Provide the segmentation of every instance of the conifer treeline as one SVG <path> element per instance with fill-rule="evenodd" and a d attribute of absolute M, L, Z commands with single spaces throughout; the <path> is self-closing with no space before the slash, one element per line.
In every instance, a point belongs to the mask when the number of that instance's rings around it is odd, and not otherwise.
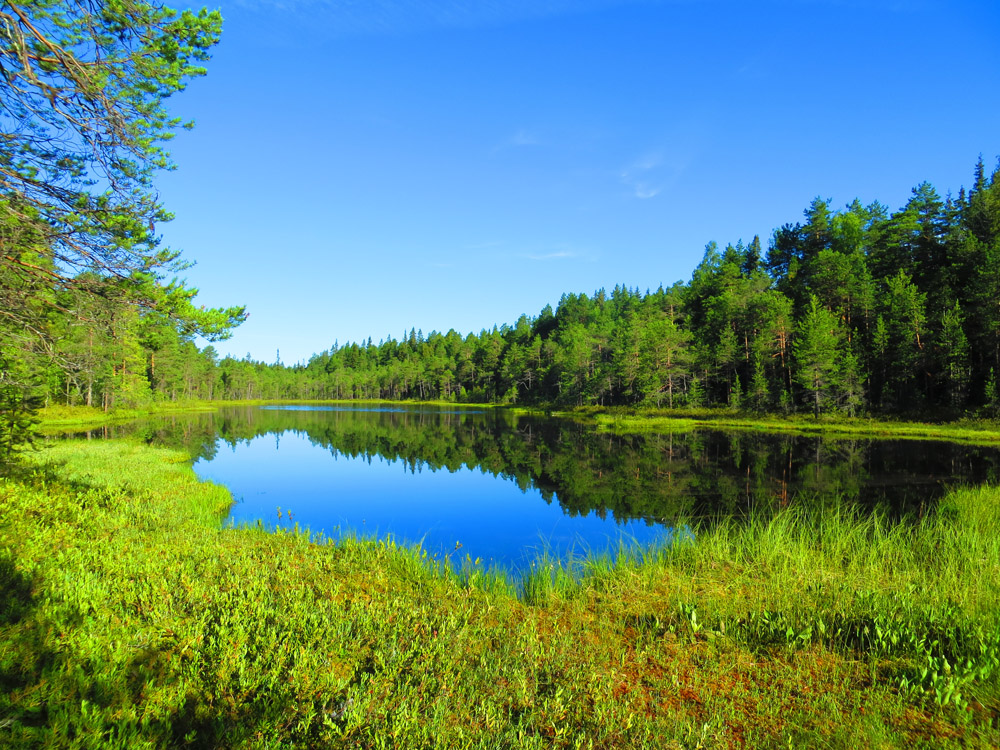
<path fill-rule="evenodd" d="M 969 191 L 943 199 L 929 183 L 918 185 L 904 208 L 891 213 L 880 203 L 835 209 L 819 197 L 805 210 L 803 221 L 776 229 L 765 252 L 758 238 L 721 249 L 711 242 L 690 281 L 644 293 L 626 288 L 563 296 L 554 311 L 547 305 L 539 315 L 476 334 L 411 332 L 402 338 L 335 346 L 294 367 L 218 357 L 210 347 L 199 351 L 182 331 L 141 317 L 99 330 L 67 324 L 49 380 L 50 399 L 111 405 L 151 399 L 212 398 L 420 399 L 578 405 L 726 406 L 751 410 L 897 414 L 998 414 L 1000 361 L 1000 166 L 989 175 L 980 159 Z"/>

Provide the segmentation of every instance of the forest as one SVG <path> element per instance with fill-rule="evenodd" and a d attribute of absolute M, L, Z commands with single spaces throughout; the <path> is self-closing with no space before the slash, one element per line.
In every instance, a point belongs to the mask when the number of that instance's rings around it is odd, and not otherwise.
<path fill-rule="evenodd" d="M 166 393 L 157 367 L 157 352 L 171 340 L 180 351 L 191 351 L 196 334 L 210 340 L 225 338 L 246 317 L 243 307 L 208 309 L 193 302 L 197 293 L 178 277 L 190 264 L 162 243 L 156 226 L 172 218 L 159 199 L 153 178 L 174 165 L 164 145 L 189 124 L 167 111 L 167 99 L 206 72 L 203 65 L 220 36 L 222 17 L 218 11 L 180 11 L 143 2 L 79 3 L 56 1 L 41 3 L 4 2 L 0 7 L 0 456 L 30 437 L 31 414 L 41 405 L 54 402 L 98 404 L 106 408 L 147 402 Z"/>
<path fill-rule="evenodd" d="M 722 248 L 712 241 L 688 281 L 646 292 L 624 286 L 563 295 L 556 306 L 470 334 L 414 331 L 378 341 L 338 343 L 293 366 L 220 356 L 208 342 L 228 338 L 247 315 L 244 307 L 206 309 L 180 277 L 189 264 L 162 243 L 156 227 L 172 217 L 160 202 L 153 178 L 173 165 L 165 146 L 187 123 L 167 112 L 166 101 L 200 75 L 221 32 L 221 15 L 132 3 L 109 5 L 99 13 L 78 4 L 7 4 L 0 11 L 0 339 L 0 449 L 23 439 L 31 413 L 46 404 L 85 405 L 110 410 L 170 401 L 282 399 L 399 399 L 553 406 L 614 405 L 671 408 L 723 407 L 744 412 L 1000 417 L 1000 163 L 990 172 L 979 157 L 969 189 L 943 197 L 926 181 L 915 188 L 906 205 L 895 211 L 878 202 L 831 208 L 832 201 L 816 197 L 798 220 L 775 229 L 765 247 L 759 237 Z M 319 323 L 317 340 L 337 339 Z"/>
<path fill-rule="evenodd" d="M 174 400 L 329 399 L 404 399 L 539 405 L 620 405 L 668 408 L 720 407 L 753 412 L 996 417 L 1000 408 L 1000 165 L 990 173 L 979 158 L 969 188 L 943 198 L 928 182 L 917 186 L 905 206 L 892 212 L 879 202 L 866 206 L 856 201 L 837 211 L 822 197 L 812 201 L 799 221 L 776 228 L 764 249 L 759 237 L 722 248 L 712 241 L 688 281 L 646 292 L 621 286 L 589 294 L 564 293 L 557 305 L 475 334 L 410 331 L 399 338 L 336 344 L 296 366 L 219 356 L 211 345 L 198 349 L 195 334 L 228 333 L 243 310 L 214 311 L 215 330 L 192 305 L 183 284 L 171 289 L 188 307 L 186 319 L 156 306 L 115 304 L 87 289 L 87 272 L 62 287 L 39 282 L 29 291 L 44 306 L 45 357 L 26 348 L 13 357 L 33 367 L 27 382 L 36 402 L 94 405 L 105 409 Z M 7 213 L 0 215 L 4 235 L 16 230 Z M 22 260 L 39 251 L 22 247 Z"/>
<path fill-rule="evenodd" d="M 21 748 L 464 747 L 999 747 L 1000 743 L 1000 521 L 994 464 L 996 429 L 992 423 L 964 444 L 927 443 L 928 454 L 851 434 L 833 442 L 802 434 L 885 425 L 793 424 L 798 433 L 679 434 L 687 418 L 652 434 L 617 434 L 513 409 L 455 409 L 450 403 L 629 407 L 816 415 L 1000 418 L 1000 166 L 974 165 L 970 186 L 952 197 L 924 182 L 901 209 L 814 199 L 800 218 L 746 244 L 709 245 L 689 280 L 653 290 L 623 287 L 563 295 L 556 305 L 476 333 L 434 332 L 340 344 L 333 328 L 315 331 L 325 350 L 294 366 L 220 356 L 210 343 L 229 337 L 247 316 L 243 306 L 205 308 L 183 279 L 187 261 L 163 244 L 160 226 L 169 219 L 154 178 L 173 166 L 167 146 L 188 124 L 166 105 L 202 74 L 223 27 L 220 11 L 176 10 L 144 0 L 0 0 L 0 746 Z M 237 497 L 227 486 L 198 479 L 191 460 L 265 434 L 277 441 L 292 429 L 331 454 L 401 463 L 404 471 L 485 472 L 534 488 L 568 515 L 668 520 L 679 533 L 640 553 L 561 560 L 541 556 L 515 578 L 468 557 L 453 564 L 389 537 L 331 536 L 298 526 L 227 523 Z M 65 404 L 114 412 L 135 431 L 123 439 L 59 439 L 26 453 L 41 407 Z M 361 410 L 336 406 L 259 409 L 253 402 L 137 424 L 128 409 L 195 400 L 250 402 L 261 399 L 404 399 L 448 402 L 439 408 Z M 912 474 L 912 494 L 861 498 L 856 489 Z M 403 491 L 396 506 L 424 515 L 418 495 Z M 320 478 L 332 506 L 341 490 L 325 470 Z M 255 80 L 261 113 L 274 106 L 264 82 Z M 101 413 L 100 436 L 115 436 L 115 420 Z M 494 535 L 494 517 L 483 511 L 477 522 Z M 296 38 L 296 65 L 310 51 Z"/>

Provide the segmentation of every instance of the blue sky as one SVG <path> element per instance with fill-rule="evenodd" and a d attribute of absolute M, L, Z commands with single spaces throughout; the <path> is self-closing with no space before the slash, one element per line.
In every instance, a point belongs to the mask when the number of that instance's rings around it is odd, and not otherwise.
<path fill-rule="evenodd" d="M 184 273 L 208 306 L 247 304 L 251 317 L 218 351 L 268 361 L 297 362 L 338 342 L 399 337 L 409 329 L 473 332 L 538 312 L 566 292 L 591 292 L 621 284 L 643 290 L 688 279 L 709 241 L 767 240 L 775 227 L 798 218 L 816 195 L 840 207 L 856 198 L 901 207 L 919 182 L 930 181 L 942 195 L 968 185 L 979 154 L 992 167 L 1000 153 L 1000 3 L 922 0 L 763 0 L 759 2 L 640 0 L 235 0 L 223 3 L 224 33 L 205 76 L 170 103 L 174 112 L 197 123 L 171 145 L 179 169 L 158 178 L 160 197 L 177 218 L 162 227 L 164 242 L 198 264 Z"/>

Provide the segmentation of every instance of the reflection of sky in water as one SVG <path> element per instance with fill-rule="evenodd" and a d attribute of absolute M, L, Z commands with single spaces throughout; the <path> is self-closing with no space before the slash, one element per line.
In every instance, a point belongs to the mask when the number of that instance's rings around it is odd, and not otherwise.
<path fill-rule="evenodd" d="M 555 499 L 548 505 L 537 490 L 522 492 L 514 482 L 468 467 L 453 473 L 418 465 L 416 474 L 403 461 L 388 461 L 377 456 L 367 459 L 331 454 L 327 449 L 314 445 L 303 435 L 287 431 L 279 436 L 269 435 L 240 443 L 234 449 L 222 441 L 212 461 L 199 460 L 194 467 L 198 476 L 228 486 L 236 500 L 229 519 L 238 524 L 262 520 L 269 525 L 278 525 L 277 508 L 292 512 L 294 520 L 282 519 L 283 527 L 295 524 L 333 536 L 346 529 L 365 535 L 393 535 L 398 542 L 420 542 L 430 554 L 454 552 L 457 542 L 462 545 L 459 555 L 516 568 L 546 549 L 561 556 L 617 549 L 620 542 L 645 544 L 665 538 L 666 530 L 638 521 L 617 524 L 610 515 L 603 520 L 594 513 L 574 518 L 565 515 Z"/>

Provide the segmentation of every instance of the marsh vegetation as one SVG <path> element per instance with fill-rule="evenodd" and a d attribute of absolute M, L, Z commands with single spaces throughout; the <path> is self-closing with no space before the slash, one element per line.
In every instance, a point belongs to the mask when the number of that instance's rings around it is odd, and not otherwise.
<path fill-rule="evenodd" d="M 343 536 L 336 541 L 290 528 L 224 527 L 231 496 L 221 487 L 196 481 L 185 452 L 117 440 L 55 442 L 1 482 L 3 593 L 1 738 L 10 746 L 209 747 L 319 746 L 366 747 L 578 747 L 995 746 L 1000 739 L 1000 520 L 997 491 L 990 486 L 950 490 L 920 516 L 904 524 L 882 512 L 857 513 L 853 503 L 752 509 L 741 517 L 691 524 L 694 534 L 612 558 L 597 555 L 568 564 L 545 557 L 516 575 L 433 556 L 390 540 Z"/>

